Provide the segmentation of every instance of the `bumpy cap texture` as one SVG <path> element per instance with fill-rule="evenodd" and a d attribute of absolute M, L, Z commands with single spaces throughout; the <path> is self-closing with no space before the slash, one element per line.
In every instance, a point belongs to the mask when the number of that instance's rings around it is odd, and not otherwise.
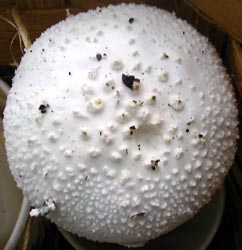
<path fill-rule="evenodd" d="M 214 49 L 205 38 L 189 25 L 166 11 L 143 5 L 122 4 L 89 11 L 72 16 L 48 29 L 26 52 L 16 73 L 8 99 L 4 115 L 4 123 L 7 153 L 9 164 L 17 183 L 34 208 L 30 215 L 44 214 L 59 226 L 86 238 L 103 242 L 113 242 L 129 245 L 137 245 L 171 230 L 190 218 L 208 201 L 221 184 L 233 161 L 238 134 L 237 123 L 237 111 L 230 81 Z"/>

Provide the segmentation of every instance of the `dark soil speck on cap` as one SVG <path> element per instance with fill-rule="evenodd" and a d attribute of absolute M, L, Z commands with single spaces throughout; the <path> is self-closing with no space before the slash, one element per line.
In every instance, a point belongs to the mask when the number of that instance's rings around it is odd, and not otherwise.
<path fill-rule="evenodd" d="M 135 78 L 135 76 L 122 74 L 122 81 L 125 85 L 127 87 L 131 89 L 132 91 L 133 89 L 134 82 L 140 82 L 140 79 Z"/>
<path fill-rule="evenodd" d="M 41 104 L 39 107 L 39 109 L 42 114 L 46 113 L 49 107 L 49 104 L 43 105 L 45 104 Z"/>
<path fill-rule="evenodd" d="M 98 61 L 101 61 L 102 59 L 102 55 L 98 53 L 97 55 L 96 53 L 96 57 Z"/>

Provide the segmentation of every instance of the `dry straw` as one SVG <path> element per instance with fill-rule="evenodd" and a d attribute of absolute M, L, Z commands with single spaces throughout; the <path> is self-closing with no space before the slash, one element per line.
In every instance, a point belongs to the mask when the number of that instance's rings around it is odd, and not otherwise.
<path fill-rule="evenodd" d="M 16 31 L 16 32 L 11 40 L 9 47 L 12 60 L 13 60 L 13 66 L 18 66 L 18 63 L 15 58 L 12 47 L 15 40 L 18 36 L 19 41 L 19 45 L 22 55 L 24 54 L 23 45 L 25 48 L 29 48 L 31 44 L 31 39 L 30 41 L 29 35 L 27 29 L 22 20 L 20 16 L 19 11 L 15 8 L 17 7 L 13 7 L 11 10 L 11 12 L 14 22 L 13 22 L 7 18 L 2 15 L 0 15 L 0 18 L 12 26 Z"/>

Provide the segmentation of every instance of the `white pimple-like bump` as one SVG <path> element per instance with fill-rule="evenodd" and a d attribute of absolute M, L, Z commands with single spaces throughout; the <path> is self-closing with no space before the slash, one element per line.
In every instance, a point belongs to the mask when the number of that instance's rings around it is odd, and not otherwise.
<path fill-rule="evenodd" d="M 160 201 L 157 199 L 153 199 L 155 200 L 151 200 L 150 204 L 152 207 L 156 207 L 156 208 L 160 207 Z"/>
<path fill-rule="evenodd" d="M 151 117 L 151 116 L 148 109 L 142 109 L 138 111 L 137 117 L 141 122 L 145 124 L 148 123 Z"/>
<path fill-rule="evenodd" d="M 140 108 L 140 106 L 137 100 L 131 100 L 127 105 L 127 109 L 131 111 L 133 111 L 137 109 L 139 106 Z"/>
<path fill-rule="evenodd" d="M 113 136 L 109 133 L 111 132 L 105 131 L 100 131 L 100 137 L 101 141 L 108 145 L 112 144 L 113 142 Z"/>
<path fill-rule="evenodd" d="M 145 72 L 145 73 L 150 74 L 152 70 L 152 66 L 150 65 L 146 67 Z"/>
<path fill-rule="evenodd" d="M 184 152 L 182 147 L 177 147 L 175 151 L 175 155 L 176 159 L 179 159 L 183 156 Z"/>
<path fill-rule="evenodd" d="M 142 65 L 141 62 L 136 63 L 133 67 L 132 70 L 137 71 L 141 70 Z"/>
<path fill-rule="evenodd" d="M 119 176 L 121 182 L 124 183 L 128 182 L 130 180 L 131 176 L 131 174 L 129 170 L 122 170 L 120 174 L 120 178 Z"/>
<path fill-rule="evenodd" d="M 134 28 L 130 25 L 128 25 L 127 28 L 128 31 L 132 31 L 133 29 Z"/>
<path fill-rule="evenodd" d="M 184 109 L 185 103 L 183 99 L 182 101 L 182 98 L 176 95 L 174 95 L 170 97 L 169 102 L 169 106 L 175 110 L 178 111 L 180 111 Z"/>
<path fill-rule="evenodd" d="M 111 132 L 115 132 L 117 130 L 117 126 L 113 123 L 111 122 L 107 124 L 106 128 Z"/>
<path fill-rule="evenodd" d="M 80 137 L 84 140 L 88 140 L 90 137 L 90 132 L 88 128 L 86 127 L 84 127 L 80 129 Z"/>
<path fill-rule="evenodd" d="M 122 200 L 119 204 L 120 207 L 125 208 L 129 207 L 130 202 L 127 200 Z"/>
<path fill-rule="evenodd" d="M 179 57 L 178 56 L 175 60 L 176 63 L 181 64 L 182 63 L 182 59 Z"/>
<path fill-rule="evenodd" d="M 133 53 L 132 51 L 132 56 L 135 57 L 136 57 L 140 54 L 139 53 L 136 49 Z"/>
<path fill-rule="evenodd" d="M 131 45 L 135 44 L 136 40 L 133 38 L 131 38 L 128 42 L 129 45 Z"/>
<path fill-rule="evenodd" d="M 97 36 L 102 36 L 103 35 L 103 31 L 99 30 L 97 33 Z"/>
<path fill-rule="evenodd" d="M 73 151 L 70 149 L 66 149 L 64 152 L 64 156 L 67 158 L 71 158 L 73 155 Z"/>
<path fill-rule="evenodd" d="M 106 173 L 106 176 L 110 178 L 111 179 L 115 178 L 116 174 L 114 170 L 112 169 L 108 169 Z"/>
<path fill-rule="evenodd" d="M 199 92 L 199 96 L 202 100 L 203 99 L 205 98 L 205 94 L 203 92 Z"/>
<path fill-rule="evenodd" d="M 114 60 L 116 61 L 112 62 L 111 66 L 114 71 L 119 71 L 123 70 L 124 66 L 123 62 L 121 61 L 123 60 L 117 59 L 119 60 Z"/>
<path fill-rule="evenodd" d="M 176 86 L 180 86 L 182 83 L 182 79 L 178 79 L 180 80 L 175 81 L 174 85 Z"/>
<path fill-rule="evenodd" d="M 87 118 L 87 115 L 82 111 L 84 110 L 73 110 L 72 113 L 74 117 L 79 118 Z"/>
<path fill-rule="evenodd" d="M 35 118 L 35 122 L 39 125 L 42 125 L 43 123 L 43 118 L 44 117 L 40 116 Z"/>
<path fill-rule="evenodd" d="M 142 156 L 141 152 L 137 151 L 138 152 L 134 152 L 133 157 L 135 161 L 139 161 L 140 160 Z"/>
<path fill-rule="evenodd" d="M 93 158 L 95 158 L 99 156 L 101 154 L 101 150 L 99 148 L 93 147 L 94 148 L 90 148 L 88 151 L 89 156 Z"/>
<path fill-rule="evenodd" d="M 161 127 L 161 126 L 163 122 L 163 121 L 159 116 L 155 116 L 150 120 L 149 124 L 155 127 Z"/>
<path fill-rule="evenodd" d="M 48 139 L 52 142 L 56 142 L 58 140 L 59 136 L 55 133 L 51 133 L 48 135 Z"/>
<path fill-rule="evenodd" d="M 178 131 L 177 134 L 177 139 L 182 140 L 184 139 L 183 133 L 180 131 Z"/>
<path fill-rule="evenodd" d="M 161 83 L 164 83 L 168 81 L 169 74 L 168 73 L 168 72 L 162 69 L 159 74 L 158 78 Z"/>
<path fill-rule="evenodd" d="M 119 147 L 119 152 L 124 155 L 128 155 L 128 149 L 127 145 L 123 145 Z"/>
<path fill-rule="evenodd" d="M 98 172 L 99 171 L 95 168 L 91 168 L 90 171 L 90 172 L 92 175 L 96 175 Z"/>
<path fill-rule="evenodd" d="M 178 168 L 174 168 L 173 170 L 172 168 L 172 174 L 176 175 L 177 174 L 179 173 L 179 169 Z"/>
<path fill-rule="evenodd" d="M 54 118 L 52 122 L 52 123 L 54 126 L 58 126 L 62 124 L 60 123 L 62 123 L 60 118 Z"/>
<path fill-rule="evenodd" d="M 154 93 L 153 95 L 149 95 L 147 98 L 147 102 L 152 105 L 156 104 L 157 100 L 157 97 Z"/>
<path fill-rule="evenodd" d="M 57 182 L 53 183 L 53 189 L 58 192 L 60 192 L 61 191 L 63 187 L 62 187 L 61 183 Z"/>
<path fill-rule="evenodd" d="M 111 160 L 114 162 L 120 162 L 121 161 L 123 156 L 118 152 L 112 152 L 110 156 Z"/>
<path fill-rule="evenodd" d="M 175 135 L 178 129 L 178 126 L 175 124 L 171 124 L 168 130 L 168 131 L 171 135 Z"/>
<path fill-rule="evenodd" d="M 87 110 L 92 113 L 98 113 L 102 111 L 104 104 L 102 99 L 100 98 L 97 98 L 90 100 L 87 105 Z"/>
<path fill-rule="evenodd" d="M 104 85 L 105 90 L 110 92 L 111 91 L 115 89 L 115 81 L 113 80 L 109 80 L 105 82 Z"/>
<path fill-rule="evenodd" d="M 186 172 L 191 173 L 192 169 L 192 168 L 191 164 L 187 164 L 184 168 Z"/>
<path fill-rule="evenodd" d="M 88 73 L 88 79 L 93 80 L 93 81 L 97 79 L 99 72 L 99 68 L 93 68 L 95 69 L 91 69 Z"/>
<path fill-rule="evenodd" d="M 84 164 L 79 163 L 78 165 L 77 165 L 79 169 L 83 171 L 87 169 L 87 166 Z"/>
<path fill-rule="evenodd" d="M 166 144 L 170 144 L 172 140 L 172 136 L 171 136 L 167 134 L 166 133 L 163 137 L 163 139 Z"/>
<path fill-rule="evenodd" d="M 81 90 L 83 95 L 86 97 L 90 98 L 93 94 L 94 96 L 94 91 L 92 87 L 90 85 L 86 84 L 82 84 Z"/>
<path fill-rule="evenodd" d="M 123 123 L 127 122 L 130 118 L 130 117 L 129 113 L 125 110 L 121 110 L 118 115 L 118 121 L 122 122 Z"/>
<path fill-rule="evenodd" d="M 195 90 L 197 89 L 195 85 L 191 84 L 190 86 L 189 84 L 189 88 L 193 91 L 197 91 Z"/>
<path fill-rule="evenodd" d="M 121 95 L 120 90 L 116 90 L 114 94 L 114 96 L 118 99 L 116 100 L 120 100 L 121 99 Z"/>

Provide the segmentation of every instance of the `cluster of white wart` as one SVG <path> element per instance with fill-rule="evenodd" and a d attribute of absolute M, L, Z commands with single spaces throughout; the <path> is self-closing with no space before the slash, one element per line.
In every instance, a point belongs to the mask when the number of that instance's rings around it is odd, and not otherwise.
<path fill-rule="evenodd" d="M 236 140 L 238 136 L 237 111 L 230 81 L 215 51 L 206 39 L 189 25 L 172 14 L 154 7 L 131 4 L 120 4 L 72 16 L 45 31 L 26 52 L 17 71 L 4 114 L 4 122 L 7 154 L 11 170 L 19 186 L 32 205 L 31 216 L 45 215 L 58 225 L 80 236 L 102 242 L 113 242 L 131 246 L 140 245 L 176 227 L 193 216 L 211 197 L 221 184 L 232 163 L 236 148 Z"/>

